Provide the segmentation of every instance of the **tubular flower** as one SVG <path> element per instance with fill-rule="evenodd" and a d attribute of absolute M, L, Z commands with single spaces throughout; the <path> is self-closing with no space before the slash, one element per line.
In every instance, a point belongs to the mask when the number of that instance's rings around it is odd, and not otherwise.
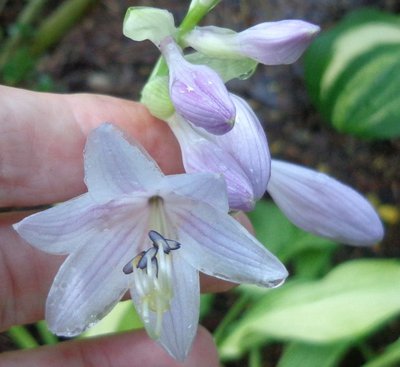
<path fill-rule="evenodd" d="M 202 127 L 210 133 L 218 135 L 224 134 L 232 129 L 235 121 L 235 107 L 223 82 L 217 73 L 209 67 L 202 65 L 194 65 L 185 60 L 179 47 L 171 37 L 166 37 L 160 45 L 160 49 L 169 67 L 169 85 L 170 97 L 178 114 L 197 127 Z"/>
<path fill-rule="evenodd" d="M 214 26 L 197 27 L 185 36 L 184 40 L 188 45 L 205 54 L 212 56 L 219 57 L 232 58 L 245 57 L 253 59 L 260 63 L 267 65 L 272 65 L 289 64 L 295 62 L 301 55 L 318 33 L 320 29 L 319 27 L 310 23 L 300 20 L 284 20 L 275 22 L 267 22 L 256 25 L 238 33 L 231 30 Z"/>
<path fill-rule="evenodd" d="M 216 136 L 191 126 L 179 116 L 175 115 L 168 120 L 169 124 L 180 144 L 185 170 L 190 173 L 201 172 L 210 172 L 223 174 L 227 185 L 229 205 L 232 210 L 240 210 L 249 211 L 253 209 L 255 202 L 263 196 L 266 190 L 270 174 L 270 155 L 266 135 L 257 117 L 245 100 L 231 93 L 231 98 L 235 105 L 237 113 L 235 126 L 231 131 L 221 136 Z"/>
<path fill-rule="evenodd" d="M 268 192 L 279 207 L 294 224 L 308 232 L 340 242 L 357 246 L 367 246 L 375 244 L 381 240 L 384 234 L 383 226 L 377 214 L 369 202 L 355 190 L 322 173 L 293 164 L 272 159 L 271 177 L 268 186 Z"/>
<path fill-rule="evenodd" d="M 107 314 L 129 288 L 135 306 L 150 336 L 155 339 L 176 359 L 183 360 L 188 353 L 196 332 L 199 312 L 199 271 L 234 282 L 245 282 L 271 287 L 281 284 L 288 274 L 284 266 L 238 223 L 229 215 L 225 184 L 221 176 L 210 174 L 188 174 L 164 176 L 156 164 L 137 144 L 128 142 L 116 128 L 109 124 L 103 124 L 89 135 L 84 152 L 86 193 L 69 201 L 28 217 L 14 225 L 15 230 L 32 245 L 44 251 L 55 254 L 69 254 L 55 278 L 46 302 L 46 316 L 50 329 L 58 335 L 73 336 L 82 332 Z"/>

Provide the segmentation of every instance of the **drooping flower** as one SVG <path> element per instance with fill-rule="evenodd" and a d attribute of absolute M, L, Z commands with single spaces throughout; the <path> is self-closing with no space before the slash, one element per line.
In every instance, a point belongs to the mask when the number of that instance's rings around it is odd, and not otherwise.
<path fill-rule="evenodd" d="M 211 172 L 224 175 L 227 185 L 229 205 L 232 210 L 240 210 L 249 211 L 253 209 L 255 202 L 263 196 L 266 190 L 270 174 L 270 155 L 266 135 L 257 117 L 245 100 L 233 94 L 229 94 L 235 105 L 237 114 L 234 129 L 221 136 L 215 136 L 188 124 L 184 119 L 177 115 L 168 119 L 169 125 L 180 143 L 185 170 L 190 173 L 201 172 Z"/>
<path fill-rule="evenodd" d="M 171 355 L 180 360 L 186 357 L 196 333 L 199 311 L 199 271 L 220 278 L 240 283 L 245 282 L 270 287 L 280 285 L 288 274 L 284 266 L 238 223 L 229 215 L 225 183 L 222 177 L 214 174 L 187 174 L 164 176 L 154 161 L 136 143 L 126 141 L 120 132 L 110 124 L 104 124 L 89 134 L 84 153 L 86 193 L 52 208 L 28 217 L 13 226 L 24 239 L 37 248 L 53 254 L 69 254 L 55 278 L 46 302 L 46 319 L 51 330 L 59 335 L 73 336 L 82 332 L 107 314 L 129 288 L 134 303 L 150 336 L 157 340 Z"/>
<path fill-rule="evenodd" d="M 380 241 L 384 234 L 383 226 L 377 214 L 369 202 L 361 195 L 353 189 L 322 173 L 297 165 L 273 159 L 271 166 L 271 176 L 268 186 L 268 192 L 285 215 L 297 226 L 311 233 L 343 243 L 358 246 L 366 246 L 373 245 Z"/>
<path fill-rule="evenodd" d="M 171 37 L 167 37 L 161 42 L 160 49 L 169 67 L 169 85 L 170 97 L 178 114 L 194 125 L 203 128 L 210 133 L 218 135 L 225 134 L 233 128 L 236 114 L 235 107 L 223 82 L 218 74 L 210 68 L 204 65 L 195 65 L 188 62 L 183 56 L 180 48 Z"/>
<path fill-rule="evenodd" d="M 262 23 L 249 28 L 241 32 L 237 33 L 229 29 L 213 26 L 197 27 L 192 31 L 185 35 L 184 40 L 186 44 L 201 52 L 210 56 L 229 58 L 236 58 L 245 57 L 253 59 L 265 65 L 272 65 L 289 64 L 295 62 L 301 55 L 318 33 L 320 29 L 319 27 L 310 23 L 300 20 L 282 20 L 282 21 Z"/>

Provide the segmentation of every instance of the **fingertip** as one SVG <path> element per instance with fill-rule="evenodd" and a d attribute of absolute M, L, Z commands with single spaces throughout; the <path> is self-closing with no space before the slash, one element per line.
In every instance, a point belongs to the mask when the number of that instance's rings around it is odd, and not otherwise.
<path fill-rule="evenodd" d="M 219 361 L 217 349 L 212 336 L 208 330 L 201 326 L 199 326 L 198 332 L 195 340 L 193 346 L 192 350 L 187 359 L 183 364 L 183 366 L 188 367 L 219 367 Z"/>

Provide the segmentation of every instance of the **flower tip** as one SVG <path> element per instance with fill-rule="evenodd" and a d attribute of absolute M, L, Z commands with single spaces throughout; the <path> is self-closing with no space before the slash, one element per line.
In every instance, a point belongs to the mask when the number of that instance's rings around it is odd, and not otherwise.
<path fill-rule="evenodd" d="M 384 236 L 384 227 L 377 214 L 375 212 L 376 216 L 376 217 L 369 226 L 365 230 L 365 236 L 364 238 L 359 240 L 355 245 L 364 246 L 373 246 L 381 242 Z"/>

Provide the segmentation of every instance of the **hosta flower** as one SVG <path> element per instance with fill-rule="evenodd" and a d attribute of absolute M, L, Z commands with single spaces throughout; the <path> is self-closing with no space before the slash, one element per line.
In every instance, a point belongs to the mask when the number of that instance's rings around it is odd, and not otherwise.
<path fill-rule="evenodd" d="M 183 360 L 187 354 L 196 333 L 199 311 L 199 271 L 234 282 L 246 282 L 268 287 L 278 286 L 288 276 L 284 266 L 238 223 L 228 213 L 225 183 L 220 176 L 208 174 L 164 176 L 154 161 L 135 143 L 128 143 L 119 131 L 109 124 L 104 124 L 89 134 L 84 153 L 86 193 L 64 203 L 26 218 L 14 226 L 18 233 L 33 246 L 52 254 L 69 254 L 55 278 L 46 302 L 46 316 L 50 329 L 58 335 L 71 336 L 79 334 L 107 314 L 128 289 L 149 334 L 177 359 Z"/>
<path fill-rule="evenodd" d="M 238 33 L 228 29 L 213 26 L 197 27 L 192 31 L 186 35 L 184 39 L 187 44 L 199 51 L 210 56 L 230 58 L 248 57 L 266 65 L 270 65 L 289 64 L 294 62 L 298 59 L 320 30 L 318 26 L 312 24 L 301 20 L 285 20 L 274 22 L 267 22 L 256 25 Z"/>
<path fill-rule="evenodd" d="M 201 127 L 213 134 L 219 135 L 224 134 L 232 129 L 235 121 L 236 112 L 235 107 L 223 82 L 217 73 L 209 67 L 202 65 L 194 65 L 185 60 L 179 47 L 171 37 L 167 37 L 160 45 L 160 49 L 169 67 L 169 85 L 170 97 L 173 103 L 177 113 L 197 127 Z"/>
<path fill-rule="evenodd" d="M 382 239 L 384 233 L 382 224 L 376 212 L 366 199 L 353 189 L 322 173 L 293 164 L 276 160 L 272 160 L 270 180 L 268 184 L 268 191 L 276 203 L 289 219 L 295 224 L 306 231 L 343 243 L 359 246 L 373 245 Z"/>
<path fill-rule="evenodd" d="M 241 97 L 231 94 L 231 98 L 235 105 L 237 113 L 235 126 L 231 131 L 221 136 L 216 136 L 191 126 L 183 119 L 176 115 L 169 119 L 169 124 L 180 144 L 185 170 L 190 173 L 199 172 L 211 172 L 223 174 L 226 181 L 230 208 L 236 210 L 252 210 L 256 201 L 264 195 L 270 174 L 270 157 L 266 135 L 257 117 L 247 103 Z"/>

